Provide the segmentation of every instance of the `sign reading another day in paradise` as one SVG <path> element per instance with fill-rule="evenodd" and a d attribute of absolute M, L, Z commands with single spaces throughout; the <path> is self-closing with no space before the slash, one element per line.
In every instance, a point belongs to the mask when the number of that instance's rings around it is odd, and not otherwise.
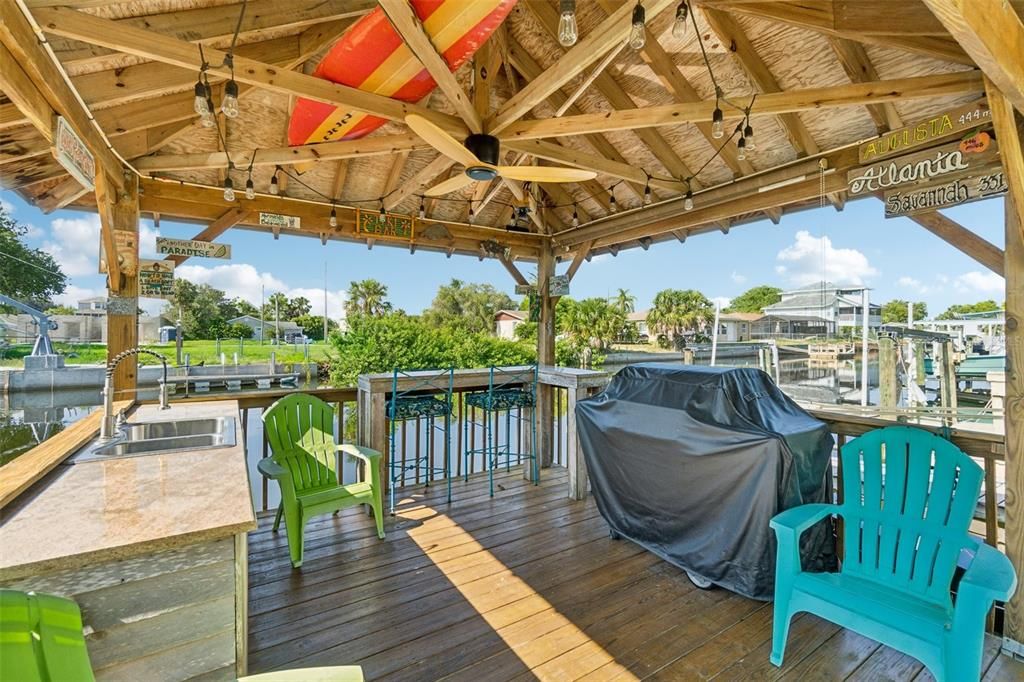
<path fill-rule="evenodd" d="M 175 262 L 163 260 L 141 260 L 138 278 L 139 296 L 151 298 L 171 298 L 173 294 L 174 274 Z"/>
<path fill-rule="evenodd" d="M 157 253 L 163 255 L 175 255 L 193 257 L 203 257 L 225 259 L 231 259 L 231 245 L 195 240 L 186 240 L 157 237 L 156 242 Z"/>
<path fill-rule="evenodd" d="M 357 209 L 356 222 L 357 234 L 365 237 L 387 239 L 402 241 L 412 241 L 414 234 L 414 220 L 409 216 L 387 213 L 382 217 L 378 211 Z"/>
<path fill-rule="evenodd" d="M 986 124 L 991 121 L 991 113 L 986 102 L 984 100 L 950 110 L 911 125 L 888 132 L 859 146 L 859 163 L 867 163 L 898 154 Z"/>
<path fill-rule="evenodd" d="M 959 175 L 965 175 L 970 171 L 989 165 L 997 156 L 998 144 L 982 131 L 968 140 L 952 143 L 852 170 L 847 175 L 850 196 L 885 191 L 909 184 L 931 182 Z"/>
<path fill-rule="evenodd" d="M 269 213 L 259 212 L 259 225 L 285 229 L 299 229 L 301 224 L 300 217 Z"/>
<path fill-rule="evenodd" d="M 902 189 L 892 190 L 884 193 L 885 218 L 904 216 L 962 204 L 981 199 L 1006 194 L 1008 187 L 1003 169 L 1000 165 L 976 176 L 964 177 L 923 185 L 915 185 Z"/>
<path fill-rule="evenodd" d="M 82 186 L 91 191 L 95 189 L 95 178 L 96 170 L 94 157 L 85 144 L 62 116 L 57 116 L 53 140 L 53 154 L 56 159 Z"/>

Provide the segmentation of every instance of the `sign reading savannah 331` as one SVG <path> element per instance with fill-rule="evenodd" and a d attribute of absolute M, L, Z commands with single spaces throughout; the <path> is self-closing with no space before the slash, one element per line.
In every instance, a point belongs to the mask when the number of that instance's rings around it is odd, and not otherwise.
<path fill-rule="evenodd" d="M 174 273 L 175 262 L 164 260 L 141 260 L 138 277 L 139 296 L 151 298 L 171 298 L 173 295 Z"/>
<path fill-rule="evenodd" d="M 991 121 L 991 113 L 986 102 L 982 100 L 947 111 L 927 119 L 893 131 L 888 132 L 859 146 L 859 162 L 864 164 L 901 153 L 986 124 Z"/>
<path fill-rule="evenodd" d="M 849 194 L 854 195 L 889 190 L 903 185 L 947 179 L 957 174 L 963 175 L 970 171 L 987 165 L 996 158 L 998 149 L 996 141 L 988 139 L 988 134 L 983 132 L 967 140 L 952 143 L 852 170 L 848 174 Z"/>
<path fill-rule="evenodd" d="M 186 240 L 157 237 L 156 242 L 157 253 L 163 255 L 173 255 L 193 257 L 203 257 L 225 259 L 231 259 L 231 245 L 195 240 Z"/>
<path fill-rule="evenodd" d="M 1001 166 L 996 166 L 977 175 L 922 185 L 915 185 L 902 189 L 887 191 L 884 196 L 886 218 L 909 215 L 962 204 L 981 199 L 1005 194 L 1008 188 L 1004 173 Z"/>
<path fill-rule="evenodd" d="M 92 154 L 68 123 L 62 116 L 57 116 L 53 139 L 53 154 L 56 159 L 82 186 L 91 191 L 95 189 L 95 161 Z"/>
<path fill-rule="evenodd" d="M 377 238 L 404 241 L 412 241 L 414 234 L 414 220 L 409 216 L 387 213 L 382 216 L 378 211 L 357 209 L 356 214 L 356 230 L 358 235 L 370 238 Z"/>

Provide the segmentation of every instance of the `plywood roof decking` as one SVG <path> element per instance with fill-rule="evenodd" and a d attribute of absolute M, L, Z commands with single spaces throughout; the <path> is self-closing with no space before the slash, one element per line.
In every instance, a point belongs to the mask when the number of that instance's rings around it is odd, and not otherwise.
<path fill-rule="evenodd" d="M 251 673 L 301 666 L 359 664 L 368 680 L 396 680 L 627 679 L 838 679 L 916 679 L 923 669 L 917 660 L 813 616 L 801 614 L 794 620 L 782 669 L 769 663 L 773 605 L 750 600 L 722 589 L 698 590 L 680 570 L 630 542 L 611 540 L 593 498 L 580 502 L 567 499 L 565 469 L 544 469 L 540 486 L 528 485 L 518 471 L 496 474 L 496 497 L 487 497 L 487 478 L 481 475 L 453 482 L 453 503 L 444 503 L 444 486 L 410 489 L 396 516 L 386 518 L 386 541 L 377 540 L 372 519 L 355 509 L 311 521 L 306 530 L 306 556 L 302 570 L 291 570 L 284 533 L 271 533 L 272 514 L 261 517 L 259 529 L 249 535 L 249 664 Z M 999 639 L 986 638 L 983 680 L 1024 676 L 1024 664 L 998 654 Z"/>
<path fill-rule="evenodd" d="M 188 116 L 194 72 L 48 33 L 48 42 L 92 108 L 109 139 L 129 157 L 141 152 L 158 155 L 206 153 L 218 150 L 217 133 L 194 124 L 183 134 L 167 135 L 183 126 L 175 106 Z M 763 5 L 714 0 L 695 0 L 691 5 L 715 74 L 726 96 L 742 102 L 761 90 L 734 44 L 725 44 L 704 15 L 704 6 L 727 13 L 782 91 L 845 85 L 850 82 L 822 28 L 767 14 Z M 85 13 L 224 49 L 240 5 L 234 0 L 181 0 L 85 1 L 24 0 L 31 11 L 40 14 L 56 4 L 68 4 Z M 680 168 L 697 170 L 713 155 L 716 146 L 689 123 L 651 128 L 557 137 L 565 152 L 604 156 L 593 140 L 605 140 L 626 165 L 662 178 L 678 177 Z M 308 45 L 317 30 L 335 30 L 374 5 L 367 0 L 293 1 L 285 13 L 274 0 L 251 0 L 238 45 L 286 60 L 293 42 Z M 865 106 L 840 106 L 787 114 L 804 128 L 813 148 L 795 148 L 778 116 L 755 119 L 757 149 L 747 154 L 750 167 L 761 172 L 793 161 L 809 151 L 834 149 L 875 135 L 879 127 Z M 491 79 L 491 114 L 529 82 L 515 65 L 515 50 L 544 70 L 556 66 L 566 53 L 545 27 L 557 0 L 520 0 L 493 41 L 500 56 L 509 59 Z M 34 129 L 22 122 L 12 104 L 0 102 L 0 184 L 17 190 L 30 201 L 47 203 L 48 195 L 65 177 Z M 576 100 L 574 113 L 596 113 L 679 103 L 679 96 L 665 88 L 664 79 L 634 51 L 626 47 Z M 241 117 L 226 124 L 228 150 L 237 155 L 284 146 L 289 95 L 257 88 L 243 99 Z M 971 70 L 962 56 L 941 59 L 908 49 L 902 37 L 887 45 L 884 35 L 864 37 L 863 50 L 880 80 Z M 692 26 L 681 41 L 670 33 L 674 6 L 648 20 L 648 30 L 671 60 L 671 66 L 704 101 L 715 96 Z M 394 161 L 389 155 L 347 160 L 347 175 L 337 201 L 372 200 L 358 205 L 369 208 L 382 193 Z M 620 182 L 620 178 L 603 172 L 595 182 L 552 189 L 543 203 L 579 202 L 581 213 L 592 219 L 608 215 L 607 197 L 594 198 L 594 192 Z M 312 201 L 333 193 L 339 162 L 333 161 L 302 169 L 301 183 L 291 182 L 286 195 Z M 979 96 L 981 90 L 917 99 L 899 99 L 890 106 L 906 122 Z M 468 200 L 475 190 L 471 187 L 430 204 L 431 218 L 465 222 Z M 562 86 L 559 94 L 537 104 L 526 118 L 546 119 L 591 74 L 588 66 Z M 477 224 L 501 226 L 514 197 L 500 185 L 491 203 L 474 217 Z M 579 2 L 580 35 L 584 37 L 608 16 L 606 10 L 620 3 Z M 197 169 L 159 172 L 160 177 L 217 186 L 224 171 Z M 696 180 L 702 186 L 715 186 L 739 177 L 722 159 L 714 159 Z M 437 157 L 433 150 L 411 151 L 397 180 L 400 187 Z M 620 209 L 638 208 L 641 199 L 635 188 L 617 187 L 616 199 Z M 446 97 L 438 89 L 422 104 L 435 111 L 456 114 Z M 562 206 L 548 214 L 556 232 L 571 223 L 572 207 Z M 393 208 L 397 213 L 416 214 L 419 205 L 418 188 Z M 253 172 L 257 190 L 266 191 L 273 169 L 261 166 Z M 321 46 L 297 65 L 297 70 L 309 74 L 323 53 Z M 472 92 L 472 62 L 455 73 L 459 85 Z M 404 124 L 390 121 L 374 137 L 406 132 Z M 679 191 L 654 187 L 655 199 L 679 197 Z M 244 168 L 231 173 L 236 187 L 245 186 Z M 817 198 L 791 200 L 791 208 L 816 204 Z M 748 217 L 742 213 L 714 224 L 721 227 Z M 88 208 L 95 200 L 87 194 L 74 203 Z M 132 125 L 132 133 L 119 133 L 115 125 Z M 832 0 L 816 0 L 813 4 L 828 7 Z M 309 225 L 314 232 L 326 229 L 326 225 Z M 517 156 L 506 146 L 509 161 Z M 158 125 L 147 128 L 147 117 Z M 622 246 L 636 245 L 630 238 Z"/>

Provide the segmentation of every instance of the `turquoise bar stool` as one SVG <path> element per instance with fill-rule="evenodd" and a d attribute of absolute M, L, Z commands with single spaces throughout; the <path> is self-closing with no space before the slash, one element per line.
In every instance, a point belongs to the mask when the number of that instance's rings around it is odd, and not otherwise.
<path fill-rule="evenodd" d="M 422 479 L 427 486 L 435 476 L 443 476 L 447 489 L 447 503 L 451 502 L 450 456 L 451 446 L 450 430 L 451 426 L 454 368 L 439 370 L 424 370 L 418 371 L 394 370 L 391 395 L 388 405 L 388 413 L 390 433 L 389 474 L 389 512 L 395 514 L 396 487 L 405 485 L 410 473 L 416 481 Z M 411 458 L 403 458 L 404 452 L 400 453 L 397 447 L 397 434 L 399 425 L 409 421 L 415 422 L 418 429 L 421 418 L 426 420 L 427 447 L 422 451 L 413 452 Z M 431 456 L 430 441 L 438 431 L 442 433 L 444 454 L 441 466 L 436 465 Z M 403 452 L 406 445 L 403 438 Z"/>
<path fill-rule="evenodd" d="M 504 368 L 492 366 L 489 371 L 488 389 L 467 394 L 465 401 L 467 407 L 482 410 L 483 418 L 480 422 L 474 421 L 472 413 L 463 417 L 464 441 L 468 445 L 470 429 L 480 428 L 482 432 L 481 448 L 467 448 L 465 454 L 465 476 L 468 481 L 470 458 L 480 455 L 488 473 L 490 496 L 494 495 L 494 471 L 503 464 L 509 471 L 514 461 L 517 465 L 525 459 L 531 467 L 531 479 L 535 485 L 539 483 L 539 468 L 536 455 L 536 424 L 533 418 L 533 409 L 537 401 L 538 366 Z M 530 439 L 528 447 L 523 449 L 521 439 L 517 440 L 517 447 L 513 449 L 513 424 L 516 432 L 522 433 L 521 425 L 524 420 L 529 420 Z M 500 414 L 504 416 L 504 440 L 498 427 L 502 420 Z"/>

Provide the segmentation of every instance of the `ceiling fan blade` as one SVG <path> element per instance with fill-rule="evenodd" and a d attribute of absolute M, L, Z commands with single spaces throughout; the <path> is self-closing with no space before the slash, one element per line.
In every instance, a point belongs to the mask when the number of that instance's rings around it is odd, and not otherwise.
<path fill-rule="evenodd" d="M 419 137 L 446 156 L 465 166 L 482 165 L 475 155 L 462 144 L 435 124 L 422 116 L 411 114 L 406 116 L 405 122 Z"/>
<path fill-rule="evenodd" d="M 432 197 L 437 196 L 441 196 L 458 190 L 476 181 L 463 173 L 460 174 L 436 185 L 426 190 L 423 195 Z"/>
<path fill-rule="evenodd" d="M 597 172 L 573 168 L 542 166 L 500 166 L 496 168 L 500 175 L 507 179 L 545 183 L 580 182 L 593 179 L 597 176 Z"/>

